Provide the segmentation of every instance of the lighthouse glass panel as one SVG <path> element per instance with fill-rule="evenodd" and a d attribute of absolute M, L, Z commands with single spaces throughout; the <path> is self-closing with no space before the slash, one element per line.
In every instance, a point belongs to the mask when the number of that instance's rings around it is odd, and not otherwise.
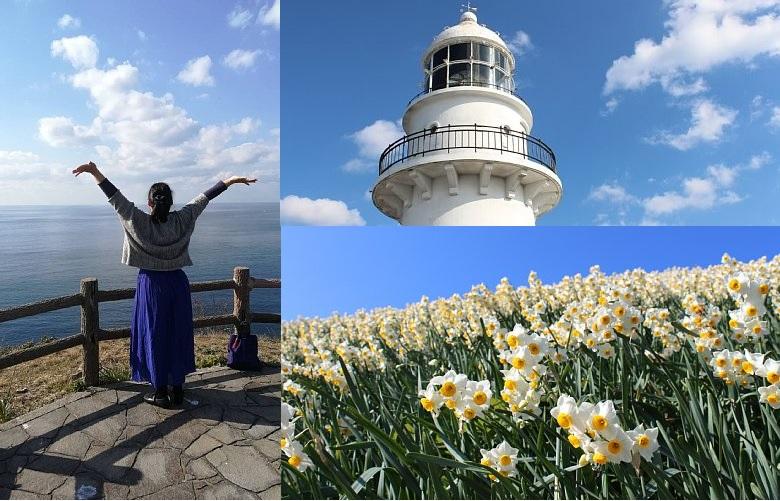
<path fill-rule="evenodd" d="M 504 51 L 497 47 L 478 42 L 462 42 L 443 47 L 432 53 L 425 61 L 426 74 L 423 87 L 428 92 L 456 86 L 475 86 L 497 88 L 511 93 L 515 90 L 510 68 L 510 59 Z"/>
<path fill-rule="evenodd" d="M 491 47 L 483 44 L 475 44 L 474 59 L 484 62 L 490 63 L 492 62 L 491 53 Z"/>
<path fill-rule="evenodd" d="M 448 47 L 444 47 L 433 54 L 433 69 L 440 65 L 444 63 L 447 58 L 448 51 Z"/>
<path fill-rule="evenodd" d="M 475 84 L 483 86 L 488 86 L 492 83 L 491 80 L 491 75 L 492 71 L 490 67 L 486 65 L 482 64 L 473 64 L 473 79 Z"/>
<path fill-rule="evenodd" d="M 447 67 L 445 66 L 438 69 L 433 72 L 431 84 L 431 90 L 437 90 L 442 89 L 447 87 Z"/>
<path fill-rule="evenodd" d="M 450 64 L 449 79 L 449 86 L 458 86 L 467 85 L 471 84 L 470 63 L 457 63 L 455 64 Z"/>
<path fill-rule="evenodd" d="M 466 60 L 470 59 L 470 43 L 461 43 L 450 46 L 450 56 L 449 58 L 450 62 L 455 61 Z"/>

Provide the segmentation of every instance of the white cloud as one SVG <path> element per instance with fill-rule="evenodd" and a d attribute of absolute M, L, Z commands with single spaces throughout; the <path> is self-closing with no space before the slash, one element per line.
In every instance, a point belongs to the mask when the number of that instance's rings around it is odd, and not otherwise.
<path fill-rule="evenodd" d="M 731 189 L 742 176 L 743 172 L 761 169 L 771 161 L 771 156 L 766 151 L 751 157 L 747 163 L 730 166 L 720 164 L 707 167 L 706 175 L 686 178 L 674 182 L 682 187 L 677 190 L 670 190 L 642 198 L 630 193 L 622 186 L 616 183 L 606 183 L 592 190 L 587 199 L 618 205 L 625 210 L 629 204 L 639 206 L 643 211 L 641 225 L 660 224 L 659 217 L 666 216 L 686 210 L 708 210 L 720 206 L 735 204 L 743 200 L 742 196 Z M 608 224 L 610 219 L 604 213 L 595 219 L 597 224 Z M 619 212 L 620 217 L 625 214 Z"/>
<path fill-rule="evenodd" d="M 72 16 L 68 14 L 64 14 L 57 22 L 58 27 L 62 29 L 78 29 L 81 27 L 81 23 L 80 19 Z"/>
<path fill-rule="evenodd" d="M 588 199 L 599 201 L 607 201 L 619 204 L 636 202 L 636 198 L 628 193 L 624 187 L 616 183 L 605 183 L 591 190 Z"/>
<path fill-rule="evenodd" d="M 371 172 L 376 164 L 369 161 L 365 159 L 359 158 L 355 158 L 348 161 L 341 166 L 341 168 L 344 172 L 351 173 L 362 173 Z"/>
<path fill-rule="evenodd" d="M 358 148 L 358 156 L 347 161 L 341 166 L 341 170 L 348 173 L 362 173 L 371 172 L 376 165 L 381 154 L 391 143 L 404 136 L 404 132 L 399 122 L 393 122 L 385 120 L 378 120 L 373 123 L 353 133 L 348 136 L 355 144 Z"/>
<path fill-rule="evenodd" d="M 73 37 L 54 40 L 51 44 L 51 55 L 54 57 L 61 57 L 68 61 L 76 69 L 95 67 L 99 54 L 99 50 L 94 40 L 84 35 Z"/>
<path fill-rule="evenodd" d="M 11 181 L 18 181 L 29 182 L 41 179 L 43 175 L 56 175 L 60 167 L 54 167 L 52 164 L 43 162 L 37 154 L 30 152 L 15 150 L 0 150 L 0 183 Z M 8 204 L 8 196 L 6 196 L 4 202 Z M 13 193 L 8 192 L 5 194 L 12 196 Z M 6 184 L 1 184 L 4 189 Z"/>
<path fill-rule="evenodd" d="M 657 82 L 673 82 L 685 75 L 701 74 L 726 63 L 739 62 L 749 64 L 758 56 L 764 55 L 775 56 L 780 55 L 780 0 L 668 0 L 664 3 L 669 6 L 669 18 L 665 24 L 667 31 L 659 43 L 649 39 L 642 39 L 636 42 L 633 54 L 616 59 L 607 72 L 604 92 L 608 94 L 620 90 L 638 90 Z"/>
<path fill-rule="evenodd" d="M 227 16 L 228 23 L 230 27 L 235 28 L 242 29 L 248 26 L 251 22 L 254 16 L 252 12 L 237 5 Z"/>
<path fill-rule="evenodd" d="M 216 83 L 210 72 L 212 64 L 211 58 L 207 55 L 188 61 L 184 68 L 180 72 L 177 76 L 178 80 L 186 84 L 194 86 L 212 86 Z"/>
<path fill-rule="evenodd" d="M 768 124 L 772 127 L 776 128 L 780 128 L 780 106 L 775 106 L 772 111 L 772 115 Z"/>
<path fill-rule="evenodd" d="M 280 201 L 280 215 L 282 224 L 322 226 L 362 226 L 367 224 L 357 209 L 350 209 L 344 202 L 325 198 L 313 200 L 308 198 L 294 195 L 289 195 Z"/>
<path fill-rule="evenodd" d="M 267 140 L 255 137 L 261 122 L 251 116 L 234 123 L 201 125 L 176 104 L 171 94 L 157 95 L 135 89 L 140 79 L 138 68 L 126 62 L 107 69 L 91 68 L 79 71 L 67 78 L 74 88 L 86 90 L 90 97 L 90 107 L 96 114 L 92 121 L 86 124 L 77 124 L 69 117 L 44 117 L 39 122 L 39 136 L 53 147 L 65 146 L 94 145 L 95 160 L 111 165 L 113 171 L 123 174 L 136 174 L 154 171 L 155 175 L 182 176 L 192 180 L 211 179 L 215 171 L 238 171 L 242 173 L 254 172 L 267 182 L 278 182 L 279 148 L 279 134 L 271 134 Z M 274 196 L 269 188 L 266 195 Z"/>
<path fill-rule="evenodd" d="M 140 41 L 142 41 L 142 42 L 147 40 L 147 34 L 143 31 L 139 29 L 136 33 Z"/>
<path fill-rule="evenodd" d="M 100 125 L 99 121 L 95 122 L 92 126 L 77 125 L 69 118 L 61 116 L 55 117 L 47 117 L 39 120 L 39 137 L 48 144 L 55 147 L 70 146 L 77 146 L 85 144 L 96 139 L 97 135 L 96 127 Z"/>
<path fill-rule="evenodd" d="M 232 69 L 238 70 L 251 68 L 255 63 L 257 56 L 261 54 L 261 50 L 248 51 L 250 50 L 237 49 L 230 52 L 223 60 L 224 65 Z"/>
<path fill-rule="evenodd" d="M 616 98 L 612 96 L 605 104 L 605 109 L 601 111 L 601 116 L 607 116 L 611 114 L 619 107 L 620 101 Z"/>
<path fill-rule="evenodd" d="M 385 120 L 377 120 L 372 124 L 351 134 L 350 138 L 355 142 L 359 149 L 361 156 L 371 158 L 378 158 L 385 149 L 394 141 L 404 136 L 404 131 L 398 123 Z"/>
<path fill-rule="evenodd" d="M 518 30 L 507 44 L 511 51 L 517 56 L 521 56 L 529 51 L 529 50 L 533 49 L 533 45 L 531 41 L 530 36 L 525 32 L 521 30 Z"/>
<path fill-rule="evenodd" d="M 273 0 L 273 4 L 262 7 L 258 14 L 257 23 L 275 28 L 276 30 L 280 29 L 281 16 L 280 9 L 280 0 Z"/>
<path fill-rule="evenodd" d="M 686 83 L 679 79 L 664 76 L 659 79 L 663 89 L 672 96 L 677 97 L 689 96 L 699 94 L 707 91 L 708 87 L 703 78 L 699 77 L 694 82 Z"/>
<path fill-rule="evenodd" d="M 665 144 L 679 150 L 687 150 L 703 142 L 715 142 L 721 139 L 725 131 L 735 120 L 738 112 L 734 110 L 719 105 L 707 99 L 701 99 L 693 104 L 691 112 L 691 125 L 686 132 L 679 134 L 674 134 L 668 131 L 663 131 L 655 136 L 647 139 L 652 144 Z"/>

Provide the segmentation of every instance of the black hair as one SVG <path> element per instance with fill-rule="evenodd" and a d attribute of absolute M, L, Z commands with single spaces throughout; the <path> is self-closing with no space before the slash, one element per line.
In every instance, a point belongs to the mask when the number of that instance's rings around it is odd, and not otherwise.
<path fill-rule="evenodd" d="M 170 187 L 165 183 L 160 182 L 152 185 L 149 191 L 148 198 L 149 204 L 152 208 L 151 217 L 153 222 L 157 223 L 166 222 L 170 209 L 173 204 L 173 196 Z"/>

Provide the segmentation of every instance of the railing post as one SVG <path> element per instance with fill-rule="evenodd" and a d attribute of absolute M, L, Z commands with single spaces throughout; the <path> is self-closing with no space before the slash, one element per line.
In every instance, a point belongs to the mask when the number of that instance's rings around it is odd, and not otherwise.
<path fill-rule="evenodd" d="M 249 335 L 251 323 L 250 294 L 251 288 L 249 283 L 250 279 L 250 273 L 249 268 L 243 267 L 235 267 L 233 279 L 236 285 L 233 292 L 234 304 L 233 314 L 237 321 L 237 332 L 241 335 Z"/>
<path fill-rule="evenodd" d="M 88 386 L 94 386 L 98 384 L 99 380 L 99 313 L 97 297 L 98 286 L 98 282 L 96 278 L 86 278 L 81 280 L 80 291 L 82 297 L 81 314 L 81 332 L 84 337 L 83 346 L 83 371 L 84 383 Z"/>

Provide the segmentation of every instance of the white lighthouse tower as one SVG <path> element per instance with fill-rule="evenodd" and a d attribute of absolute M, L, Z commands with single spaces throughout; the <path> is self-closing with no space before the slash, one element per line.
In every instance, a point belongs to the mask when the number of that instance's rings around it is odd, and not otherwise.
<path fill-rule="evenodd" d="M 435 38 L 422 59 L 424 74 L 423 89 L 407 106 L 402 123 L 406 135 L 388 146 L 379 160 L 379 176 L 372 191 L 373 202 L 380 211 L 404 225 L 533 226 L 537 218 L 557 205 L 561 197 L 562 184 L 556 172 L 556 162 L 554 152 L 539 139 L 530 136 L 534 119 L 529 106 L 515 94 L 514 78 L 515 60 L 510 50 L 497 33 L 479 24 L 475 13 L 469 8 L 462 14 L 459 24 L 445 29 Z"/>

